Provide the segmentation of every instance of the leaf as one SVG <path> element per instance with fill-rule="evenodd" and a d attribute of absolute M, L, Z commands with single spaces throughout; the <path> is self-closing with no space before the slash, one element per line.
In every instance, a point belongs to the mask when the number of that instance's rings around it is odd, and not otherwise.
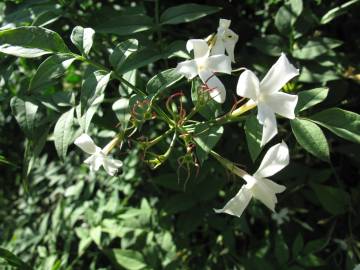
<path fill-rule="evenodd" d="M 223 133 L 224 129 L 222 126 L 212 126 L 212 127 L 207 124 L 206 125 L 204 124 L 205 125 L 200 125 L 196 126 L 194 133 L 194 139 L 197 144 L 199 147 L 196 148 L 197 156 L 198 157 L 201 164 L 208 158 L 208 154 L 215 146 L 220 139 Z"/>
<path fill-rule="evenodd" d="M 32 26 L 38 26 L 43 27 L 54 22 L 58 20 L 61 16 L 59 13 L 59 11 L 54 12 L 49 10 L 43 12 L 36 17 L 32 23 Z"/>
<path fill-rule="evenodd" d="M 91 28 L 84 28 L 80 26 L 76 26 L 73 30 L 70 37 L 72 42 L 79 50 L 82 54 L 88 55 L 89 52 L 93 44 L 93 42 L 95 31 Z"/>
<path fill-rule="evenodd" d="M 215 13 L 222 9 L 219 7 L 205 5 L 193 4 L 184 4 L 182 5 L 175 6 L 167 9 L 161 14 L 160 19 L 160 24 L 176 24 L 185 23 L 197 20 L 208 15 Z"/>
<path fill-rule="evenodd" d="M 295 239 L 292 246 L 292 255 L 293 259 L 295 259 L 297 258 L 299 254 L 302 250 L 304 246 L 304 241 L 301 233 L 299 233 Z"/>
<path fill-rule="evenodd" d="M 28 91 L 35 92 L 43 90 L 50 85 L 57 79 L 65 74 L 66 71 L 75 59 L 72 55 L 68 54 L 57 54 L 49 57 L 39 66 L 34 76 L 30 82 Z"/>
<path fill-rule="evenodd" d="M 303 111 L 315 105 L 320 103 L 324 100 L 325 100 L 328 94 L 329 90 L 329 88 L 323 87 L 321 88 L 317 88 L 310 90 L 302 91 L 298 93 L 298 102 L 295 111 L 298 112 Z"/>
<path fill-rule="evenodd" d="M 301 13 L 303 9 L 303 5 L 302 0 L 292 0 L 282 6 L 281 6 L 276 14 L 275 19 L 275 25 L 279 32 L 285 35 L 287 35 L 291 33 L 293 25 L 294 25 L 298 17 Z"/>
<path fill-rule="evenodd" d="M 92 227 L 90 230 L 90 236 L 95 243 L 100 247 L 101 245 L 101 232 L 102 234 L 101 227 L 99 226 L 95 227 Z"/>
<path fill-rule="evenodd" d="M 61 159 L 65 160 L 66 155 L 68 147 L 72 142 L 73 136 L 74 114 L 74 108 L 71 108 L 70 110 L 62 114 L 58 120 L 55 126 L 54 131 L 54 141 L 56 150 L 58 155 Z"/>
<path fill-rule="evenodd" d="M 307 151 L 313 155 L 324 161 L 330 161 L 328 144 L 326 138 L 323 133 L 321 129 L 314 123 L 308 120 L 296 118 L 291 121 L 291 127 L 294 135 L 299 144 Z"/>
<path fill-rule="evenodd" d="M 183 78 L 183 75 L 179 74 L 174 67 L 161 72 L 150 79 L 147 84 L 146 89 L 147 93 L 151 94 L 155 94 L 157 95 L 161 93 L 164 90 L 172 86 L 177 82 Z"/>
<path fill-rule="evenodd" d="M 24 262 L 17 256 L 11 252 L 5 249 L 0 247 L 0 258 L 4 259 L 9 265 L 17 268 L 21 270 L 32 269 L 29 265 Z"/>
<path fill-rule="evenodd" d="M 289 259 L 289 250 L 287 245 L 283 237 L 279 232 L 276 236 L 275 241 L 275 254 L 276 258 L 280 265 L 284 265 Z"/>
<path fill-rule="evenodd" d="M 20 127 L 25 134 L 29 138 L 35 138 L 37 134 L 37 128 L 39 125 L 43 116 L 43 115 L 40 111 L 39 106 L 33 99 L 27 98 L 13 97 L 10 102 L 12 113 L 15 117 Z"/>
<path fill-rule="evenodd" d="M 120 123 L 122 130 L 125 130 L 131 117 L 129 102 L 129 99 L 125 98 L 121 98 L 112 104 L 112 109 L 115 113 Z"/>
<path fill-rule="evenodd" d="M 244 128 L 246 137 L 247 144 L 250 155 L 253 162 L 255 162 L 258 156 L 261 152 L 262 148 L 261 149 L 262 128 L 257 119 L 255 115 L 250 115 L 246 120 Z"/>
<path fill-rule="evenodd" d="M 285 42 L 283 38 L 277 35 L 269 35 L 259 38 L 255 38 L 251 43 L 252 45 L 260 51 L 267 55 L 274 56 L 280 56 L 280 55 L 284 50 L 284 48 L 286 48 Z"/>
<path fill-rule="evenodd" d="M 131 270 L 139 270 L 143 269 L 147 266 L 141 253 L 137 251 L 121 249 L 112 249 L 111 251 L 117 263 L 126 269 Z"/>
<path fill-rule="evenodd" d="M 320 251 L 324 248 L 325 248 L 327 243 L 326 239 L 319 238 L 321 239 L 310 240 L 312 241 L 307 242 L 304 248 L 304 252 L 305 254 L 309 254 L 314 253 Z"/>
<path fill-rule="evenodd" d="M 292 55 L 294 58 L 306 60 L 311 60 L 316 58 L 324 54 L 329 53 L 329 51 L 342 45 L 343 43 L 344 42 L 338 40 L 325 37 L 320 37 L 316 38 L 312 38 L 311 40 L 307 40 L 306 44 L 300 48 L 294 49 Z"/>
<path fill-rule="evenodd" d="M 138 50 L 138 40 L 134 39 L 130 39 L 125 41 L 118 44 L 110 55 L 109 60 L 111 64 L 114 68 L 116 72 L 118 72 L 123 64 L 124 64 L 127 58 Z"/>
<path fill-rule="evenodd" d="M 337 7 L 330 10 L 324 15 L 322 17 L 320 21 L 321 24 L 326 24 L 330 22 L 334 19 L 346 13 L 352 6 L 352 5 L 357 4 L 360 2 L 359 0 L 351 0 Z"/>
<path fill-rule="evenodd" d="M 153 19 L 145 15 L 139 14 L 128 15 L 112 14 L 112 16 L 105 16 L 99 19 L 101 20 L 94 25 L 95 30 L 100 33 L 122 35 L 120 36 L 130 35 L 151 29 L 154 25 Z"/>
<path fill-rule="evenodd" d="M 26 27 L 21 27 L 13 29 L 0 31 L 0 52 L 20 57 L 33 58 L 41 56 L 46 54 L 57 53 L 69 53 L 69 50 L 62 39 L 59 34 L 50 30 L 41 27 L 30 26 Z"/>
<path fill-rule="evenodd" d="M 111 73 L 106 73 L 102 71 L 96 71 L 94 72 L 89 74 L 84 80 L 82 86 L 80 99 L 82 111 L 84 111 L 92 106 L 95 102 L 97 98 L 104 94 L 105 89 L 110 79 Z"/>
<path fill-rule="evenodd" d="M 337 108 L 330 108 L 311 116 L 311 119 L 320 125 L 328 129 L 340 137 L 351 141 L 356 143 L 360 143 L 360 115 L 353 112 L 348 111 Z"/>
<path fill-rule="evenodd" d="M 348 193 L 342 189 L 320 184 L 310 183 L 311 188 L 314 190 L 317 197 L 320 203 L 325 210 L 334 215 L 338 215 L 346 213 L 348 210 L 350 198 Z"/>

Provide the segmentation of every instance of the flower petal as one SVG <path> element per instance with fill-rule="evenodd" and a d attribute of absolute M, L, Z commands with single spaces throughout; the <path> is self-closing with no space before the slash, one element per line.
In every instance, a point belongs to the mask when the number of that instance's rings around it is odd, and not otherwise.
<path fill-rule="evenodd" d="M 289 164 L 289 151 L 288 147 L 285 142 L 281 142 L 281 143 L 275 145 L 270 148 L 265 155 L 258 169 L 254 175 L 254 177 L 259 178 L 263 178 L 271 176 L 275 174 L 281 170 Z"/>
<path fill-rule="evenodd" d="M 255 198 L 259 200 L 266 206 L 271 210 L 274 211 L 275 209 L 275 204 L 277 203 L 277 199 L 274 191 L 262 181 L 264 179 L 261 179 L 257 181 L 257 183 L 250 190 L 254 198 Z"/>
<path fill-rule="evenodd" d="M 93 154 L 96 153 L 99 148 L 93 141 L 90 136 L 84 133 L 75 140 L 74 143 L 76 145 L 80 148 L 85 152 L 89 154 Z"/>
<path fill-rule="evenodd" d="M 195 59 L 210 55 L 209 54 L 209 47 L 206 41 L 202 39 L 191 39 L 187 41 L 186 48 L 188 52 L 194 50 L 194 57 Z"/>
<path fill-rule="evenodd" d="M 209 71 L 200 71 L 199 76 L 203 82 L 203 83 L 207 85 L 207 90 L 211 98 L 215 100 L 216 102 L 220 103 L 224 103 L 226 98 L 226 91 L 225 87 L 220 80 L 215 74 Z"/>
<path fill-rule="evenodd" d="M 238 39 L 238 35 L 233 32 L 232 30 L 227 30 L 229 31 L 226 31 L 224 39 L 224 44 L 226 51 L 232 62 L 235 62 L 234 52 L 236 43 L 237 43 Z"/>
<path fill-rule="evenodd" d="M 231 20 L 224 19 L 220 19 L 219 22 L 219 28 L 224 28 L 226 29 L 230 27 L 231 21 Z"/>
<path fill-rule="evenodd" d="M 109 175 L 113 176 L 123 164 L 122 161 L 110 158 L 111 157 L 104 157 L 103 162 L 103 164 L 104 168 Z"/>
<path fill-rule="evenodd" d="M 232 69 L 231 66 L 231 61 L 229 57 L 225 55 L 211 55 L 213 56 L 209 56 L 206 60 L 206 68 L 213 72 L 217 72 L 222 73 L 231 74 Z"/>
<path fill-rule="evenodd" d="M 103 163 L 103 159 L 100 155 L 96 154 L 92 155 L 84 161 L 84 163 L 89 165 L 90 171 L 98 171 L 100 167 Z"/>
<path fill-rule="evenodd" d="M 299 75 L 299 70 L 294 67 L 288 60 L 285 54 L 283 52 L 280 57 L 274 65 L 270 69 L 261 82 L 260 85 L 261 92 L 269 94 L 278 91 L 290 80 L 295 76 Z"/>
<path fill-rule="evenodd" d="M 216 36 L 216 40 L 214 45 L 211 49 L 211 55 L 224 55 L 225 53 L 225 46 L 223 41 L 221 37 L 220 36 Z"/>
<path fill-rule="evenodd" d="M 283 193 L 281 192 L 285 191 L 286 187 L 282 185 L 280 185 L 269 179 L 264 178 L 259 181 L 263 181 L 264 184 L 270 189 L 274 191 L 274 193 Z"/>
<path fill-rule="evenodd" d="M 245 184 L 234 197 L 227 202 L 225 206 L 221 209 L 215 209 L 213 210 L 217 213 L 225 213 L 239 217 L 240 217 L 243 212 L 249 203 L 252 197 L 250 190 L 245 187 Z"/>
<path fill-rule="evenodd" d="M 237 92 L 236 90 L 238 96 L 249 98 L 255 101 L 256 101 L 258 96 L 259 90 L 259 81 L 255 74 L 251 71 L 249 70 L 245 70 L 240 76 L 237 85 Z"/>
<path fill-rule="evenodd" d="M 273 138 L 278 132 L 276 118 L 274 113 L 270 107 L 263 103 L 259 103 L 258 106 L 258 111 L 257 118 L 259 121 L 259 123 L 263 125 L 263 130 L 262 134 L 261 147 L 263 146 Z"/>
<path fill-rule="evenodd" d="M 176 71 L 184 76 L 189 79 L 192 79 L 198 75 L 197 64 L 195 60 L 186 60 L 188 61 L 184 61 L 177 64 Z"/>
<path fill-rule="evenodd" d="M 294 119 L 295 117 L 295 113 L 294 113 L 296 105 L 297 105 L 298 97 L 297 95 L 292 95 L 281 92 L 277 92 L 270 95 L 264 96 L 266 104 L 273 110 L 273 111 L 282 116 L 290 119 Z"/>

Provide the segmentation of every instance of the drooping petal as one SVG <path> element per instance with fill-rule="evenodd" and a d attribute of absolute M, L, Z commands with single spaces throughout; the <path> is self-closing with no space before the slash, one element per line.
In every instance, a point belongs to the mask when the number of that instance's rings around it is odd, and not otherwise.
<path fill-rule="evenodd" d="M 112 176 L 115 175 L 115 174 L 122 165 L 123 163 L 119 160 L 113 159 L 109 157 L 104 157 L 103 160 L 103 165 L 105 170 L 108 174 Z"/>
<path fill-rule="evenodd" d="M 213 210 L 217 213 L 225 213 L 239 217 L 240 217 L 243 212 L 248 205 L 252 197 L 250 190 L 245 187 L 245 184 L 234 197 L 227 202 L 225 206 L 221 209 L 215 209 Z"/>
<path fill-rule="evenodd" d="M 258 102 L 258 111 L 257 118 L 259 121 L 259 123 L 263 125 L 263 130 L 262 134 L 261 147 L 263 146 L 273 138 L 278 132 L 276 118 L 274 113 L 270 107 L 269 107 L 265 104 L 260 102 L 259 104 Z"/>
<path fill-rule="evenodd" d="M 209 54 L 209 47 L 206 41 L 202 39 L 191 39 L 187 41 L 186 47 L 188 51 L 189 52 L 193 50 L 194 50 L 194 57 L 195 59 L 210 55 Z"/>
<path fill-rule="evenodd" d="M 264 184 L 270 189 L 274 191 L 274 193 L 283 193 L 281 192 L 285 191 L 286 187 L 282 185 L 280 185 L 269 179 L 264 178 L 258 181 L 263 181 Z"/>
<path fill-rule="evenodd" d="M 95 154 L 93 155 L 92 155 L 84 161 L 84 163 L 89 165 L 90 171 L 98 171 L 99 169 L 103 163 L 103 159 L 99 154 Z"/>
<path fill-rule="evenodd" d="M 259 92 L 259 81 L 255 74 L 251 71 L 249 70 L 245 70 L 240 76 L 237 85 L 237 89 L 236 91 L 238 96 L 249 98 L 255 101 L 257 101 Z"/>
<path fill-rule="evenodd" d="M 285 84 L 295 76 L 299 75 L 299 70 L 294 67 L 289 61 L 283 52 L 280 57 L 274 65 L 270 69 L 263 79 L 260 84 L 260 88 L 262 93 L 267 94 L 273 93 L 280 90 Z"/>
<path fill-rule="evenodd" d="M 222 73 L 231 74 L 231 69 L 232 71 L 231 65 L 231 61 L 229 57 L 224 55 L 212 55 L 206 59 L 206 68 L 213 72 L 217 72 Z"/>
<path fill-rule="evenodd" d="M 259 178 L 265 178 L 271 176 L 275 174 L 281 170 L 289 164 L 289 151 L 288 147 L 285 142 L 281 142 L 281 143 L 275 145 L 270 148 L 265 155 L 258 169 L 254 175 L 254 177 Z"/>
<path fill-rule="evenodd" d="M 224 44 L 226 52 L 230 58 L 232 62 L 235 62 L 234 52 L 236 43 L 237 43 L 238 39 L 238 35 L 237 35 L 231 30 L 227 30 L 229 31 L 226 31 L 224 39 Z"/>
<path fill-rule="evenodd" d="M 277 199 L 274 191 L 261 181 L 263 180 L 261 179 L 257 181 L 257 182 L 250 190 L 253 197 L 261 201 L 266 206 L 271 210 L 274 211 L 275 209 L 275 204 L 277 203 Z"/>
<path fill-rule="evenodd" d="M 271 94 L 264 97 L 266 103 L 273 111 L 282 116 L 290 119 L 294 119 L 295 117 L 295 108 L 298 100 L 298 96 L 296 95 L 292 95 L 281 92 L 276 92 Z"/>
<path fill-rule="evenodd" d="M 212 99 L 219 103 L 224 103 L 224 102 L 226 98 L 226 91 L 225 87 L 220 80 L 215 74 L 210 71 L 200 71 L 199 76 L 203 82 L 203 83 L 207 85 L 207 89 L 206 90 L 209 94 Z"/>
<path fill-rule="evenodd" d="M 99 149 L 93 141 L 90 136 L 84 133 L 85 134 L 80 135 L 74 142 L 74 144 L 78 146 L 80 148 L 85 152 L 89 154 L 94 154 Z"/>
<path fill-rule="evenodd" d="M 186 60 L 188 61 L 184 61 L 177 64 L 176 71 L 180 74 L 184 75 L 186 78 L 191 79 L 192 79 L 198 75 L 198 73 L 197 64 L 195 60 Z"/>
<path fill-rule="evenodd" d="M 232 20 L 223 19 L 219 19 L 219 28 L 228 29 L 230 27 L 231 21 Z"/>
<path fill-rule="evenodd" d="M 224 55 L 225 53 L 225 46 L 223 41 L 221 37 L 217 35 L 215 43 L 211 50 L 211 55 Z"/>

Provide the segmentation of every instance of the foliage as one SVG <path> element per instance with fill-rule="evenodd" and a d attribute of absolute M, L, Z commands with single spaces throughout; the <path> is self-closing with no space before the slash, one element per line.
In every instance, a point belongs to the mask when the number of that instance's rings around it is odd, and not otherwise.
<path fill-rule="evenodd" d="M 360 162 L 359 69 L 359 38 L 356 31 L 348 31 L 359 26 L 359 1 L 273 1 L 197 1 L 191 4 L 178 1 L 117 1 L 20 0 L 0 2 L 0 133 L 0 184 L 0 265 L 5 269 L 311 269 L 352 269 L 360 262 L 359 221 L 359 174 Z M 227 85 L 227 101 L 222 105 L 201 96 L 201 80 L 195 79 L 190 83 L 173 69 L 177 63 L 191 58 L 184 45 L 190 37 L 206 37 L 217 28 L 219 18 L 232 19 L 232 29 L 239 34 L 234 69 L 246 66 L 262 76 L 283 51 L 300 70 L 300 76 L 283 87 L 285 92 L 299 95 L 294 120 L 279 119 L 279 135 L 274 141 L 285 140 L 291 150 L 291 164 L 274 178 L 288 189 L 279 196 L 278 212 L 272 213 L 257 201 L 253 201 L 241 218 L 215 214 L 213 209 L 221 206 L 239 190 L 242 180 L 231 175 L 210 155 L 213 150 L 241 165 L 248 171 L 254 171 L 268 146 L 261 147 L 261 126 L 252 110 L 236 118 L 221 117 L 234 111 L 236 79 L 242 70 L 235 71 L 236 77 L 222 76 L 221 80 Z M 93 173 L 83 163 L 83 155 L 73 145 L 74 140 L 84 132 L 92 135 L 98 145 L 103 145 L 115 138 L 123 141 L 114 151 L 124 164 L 121 172 L 111 177 L 102 170 Z M 201 124 L 186 124 L 180 137 L 168 123 L 175 122 L 180 125 L 191 118 Z M 129 134 L 129 128 L 135 128 L 136 132 Z"/>

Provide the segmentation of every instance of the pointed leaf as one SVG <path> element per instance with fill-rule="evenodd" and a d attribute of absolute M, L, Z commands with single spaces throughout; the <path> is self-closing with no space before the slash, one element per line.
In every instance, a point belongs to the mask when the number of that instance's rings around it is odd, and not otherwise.
<path fill-rule="evenodd" d="M 71 40 L 74 45 L 79 49 L 82 54 L 88 55 L 89 52 L 93 44 L 93 42 L 95 31 L 91 28 L 84 28 L 80 26 L 76 26 L 73 30 L 71 34 Z"/>
<path fill-rule="evenodd" d="M 146 89 L 147 93 L 151 94 L 155 94 L 157 95 L 163 91 L 164 90 L 172 86 L 177 82 L 183 78 L 183 75 L 179 74 L 173 67 L 173 69 L 169 69 L 161 72 L 150 79 L 147 84 Z"/>
<path fill-rule="evenodd" d="M 114 49 L 109 58 L 109 60 L 111 64 L 114 68 L 116 72 L 120 71 L 121 66 L 125 63 L 126 59 L 132 54 L 136 52 L 138 48 L 138 40 L 134 39 L 130 39 L 125 41 L 118 44 Z"/>
<path fill-rule="evenodd" d="M 328 88 L 323 87 L 321 88 L 317 88 L 310 90 L 298 92 L 298 102 L 295 111 L 298 112 L 305 110 L 319 103 L 320 103 L 327 97 L 329 90 Z"/>
<path fill-rule="evenodd" d="M 247 144 L 250 155 L 253 162 L 256 160 L 262 149 L 261 146 L 262 131 L 262 127 L 259 123 L 255 115 L 251 115 L 246 119 L 245 126 L 244 126 Z"/>
<path fill-rule="evenodd" d="M 70 110 L 62 114 L 60 118 L 58 120 L 55 126 L 54 131 L 54 139 L 55 147 L 59 157 L 63 159 L 64 160 L 65 159 L 68 147 L 72 142 L 73 138 L 74 113 L 74 108 L 71 108 Z"/>

